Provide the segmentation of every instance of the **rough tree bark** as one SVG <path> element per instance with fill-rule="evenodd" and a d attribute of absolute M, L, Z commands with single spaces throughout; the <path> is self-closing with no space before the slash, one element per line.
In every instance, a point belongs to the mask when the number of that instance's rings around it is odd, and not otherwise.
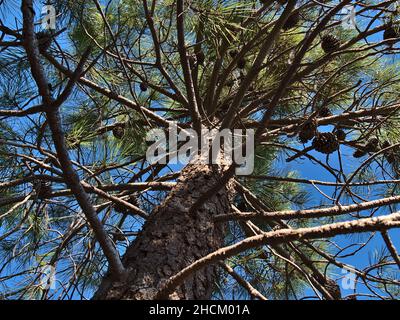
<path fill-rule="evenodd" d="M 105 277 L 93 299 L 130 299 L 134 300 L 153 299 L 165 280 L 193 262 L 209 253 L 214 251 L 223 245 L 224 235 L 224 228 L 222 224 L 214 224 L 212 217 L 218 214 L 229 212 L 232 190 L 231 183 L 226 184 L 197 210 L 190 212 L 191 206 L 218 183 L 224 173 L 222 169 L 215 165 L 189 164 L 181 173 L 176 186 L 161 205 L 156 207 L 145 224 L 140 234 L 127 250 L 123 258 L 123 263 L 128 272 L 127 280 L 123 282 L 115 282 L 109 277 Z M 172 299 L 209 299 L 213 291 L 217 274 L 216 266 L 208 266 L 190 277 L 168 297 Z"/>

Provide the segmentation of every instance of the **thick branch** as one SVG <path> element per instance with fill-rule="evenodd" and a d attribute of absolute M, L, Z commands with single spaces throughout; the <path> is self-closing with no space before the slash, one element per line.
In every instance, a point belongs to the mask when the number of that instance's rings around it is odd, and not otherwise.
<path fill-rule="evenodd" d="M 118 253 L 103 227 L 102 223 L 98 218 L 95 210 L 91 203 L 87 194 L 81 184 L 78 175 L 74 170 L 66 147 L 65 140 L 58 108 L 52 108 L 46 112 L 49 125 L 57 153 L 59 162 L 60 162 L 66 183 L 71 189 L 74 194 L 76 199 L 90 224 L 96 237 L 100 244 L 109 263 L 111 274 L 117 278 L 121 278 L 125 273 L 125 271 Z M 24 43 L 33 78 L 35 79 L 39 92 L 42 97 L 44 105 L 49 107 L 53 105 L 54 101 L 49 91 L 48 83 L 39 59 L 39 53 L 38 44 L 34 30 L 34 12 L 32 0 L 23 0 L 21 8 L 23 15 L 23 27 Z"/>
<path fill-rule="evenodd" d="M 187 278 L 191 275 L 205 266 L 233 256 L 250 249 L 269 244 L 277 244 L 292 241 L 308 239 L 316 239 L 332 237 L 339 235 L 378 231 L 383 231 L 392 228 L 400 227 L 400 212 L 383 217 L 375 218 L 369 218 L 357 220 L 330 224 L 311 228 L 285 229 L 264 233 L 264 234 L 248 238 L 233 245 L 222 248 L 196 261 L 169 279 L 164 285 L 157 295 L 155 299 L 163 299 L 167 298 L 169 294 Z"/>

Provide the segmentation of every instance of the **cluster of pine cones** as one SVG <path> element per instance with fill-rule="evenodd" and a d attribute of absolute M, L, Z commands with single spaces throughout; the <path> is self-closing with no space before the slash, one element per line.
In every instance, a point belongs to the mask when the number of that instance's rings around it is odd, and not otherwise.
<path fill-rule="evenodd" d="M 51 184 L 50 182 L 39 179 L 33 182 L 33 188 L 36 194 L 38 199 L 44 200 L 49 198 L 50 197 L 52 193 L 52 189 Z"/>
<path fill-rule="evenodd" d="M 378 151 L 379 151 L 379 140 L 376 138 L 370 138 L 364 146 L 361 146 L 354 152 L 353 157 L 358 158 L 360 158 L 368 154 L 369 153 L 374 153 Z"/>
<path fill-rule="evenodd" d="M 299 139 L 301 143 L 306 143 L 313 139 L 312 143 L 312 147 L 317 151 L 324 154 L 331 154 L 339 149 L 340 141 L 344 141 L 346 138 L 346 134 L 344 130 L 340 128 L 336 128 L 335 132 L 326 132 L 322 133 L 318 132 L 318 127 L 316 119 L 311 119 L 304 123 L 299 133 Z"/>
<path fill-rule="evenodd" d="M 302 144 L 306 143 L 315 137 L 317 133 L 317 120 L 313 117 L 303 124 L 299 134 L 299 140 Z M 322 118 L 332 116 L 332 113 L 330 109 L 326 107 L 323 107 L 318 110 L 317 115 L 318 117 Z M 341 130 L 341 134 L 344 134 L 343 130 Z M 344 140 L 344 138 L 342 139 L 338 139 L 340 140 Z"/>
<path fill-rule="evenodd" d="M 317 151 L 324 154 L 331 154 L 339 149 L 340 142 L 346 140 L 346 132 L 342 128 L 338 127 L 332 132 L 324 132 L 322 133 L 318 131 L 318 125 L 317 118 L 321 118 L 333 116 L 331 110 L 327 107 L 322 107 L 317 110 L 316 115 L 309 119 L 304 123 L 300 129 L 298 137 L 300 142 L 304 144 L 312 140 L 312 147 Z"/>
<path fill-rule="evenodd" d="M 331 154 L 339 149 L 339 141 L 337 137 L 334 133 L 330 132 L 326 132 L 322 133 L 317 133 L 312 143 L 313 148 L 317 151 L 324 154 Z"/>
<path fill-rule="evenodd" d="M 396 148 L 392 148 L 386 151 L 385 153 L 385 157 L 386 159 L 389 164 L 393 164 L 398 161 L 398 155 L 399 149 L 397 146 Z M 385 149 L 391 147 L 391 145 L 388 141 L 384 141 L 382 145 L 382 149 Z"/>
<path fill-rule="evenodd" d="M 379 150 L 384 149 L 391 147 L 391 146 L 390 142 L 386 141 L 384 141 L 380 146 L 378 138 L 373 138 L 369 139 L 365 145 L 363 146 L 358 147 L 356 151 L 354 152 L 353 157 L 358 158 L 360 158 L 368 154 L 372 154 L 378 152 Z M 400 152 L 399 148 L 391 148 L 384 152 L 384 155 L 386 159 L 389 164 L 393 164 L 400 159 L 398 157 L 399 150 Z"/>

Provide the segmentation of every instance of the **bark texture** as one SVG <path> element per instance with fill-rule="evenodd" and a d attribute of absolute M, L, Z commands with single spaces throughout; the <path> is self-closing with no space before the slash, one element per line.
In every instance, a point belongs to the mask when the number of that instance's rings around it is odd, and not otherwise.
<path fill-rule="evenodd" d="M 212 216 L 229 212 L 231 188 L 230 183 L 226 184 L 215 194 L 204 202 L 200 208 L 193 212 L 188 211 L 192 205 L 203 195 L 217 184 L 223 173 L 220 167 L 214 166 L 191 164 L 183 170 L 176 186 L 171 192 L 162 205 L 155 208 L 136 240 L 129 247 L 123 258 L 123 263 L 128 272 L 127 280 L 123 282 L 115 282 L 109 277 L 104 278 L 102 283 L 93 299 L 130 299 L 134 300 L 153 299 L 162 284 L 171 276 L 198 259 L 219 248 L 223 245 L 224 235 L 224 228 L 222 224 L 214 224 Z M 209 299 L 214 288 L 216 277 L 216 266 L 208 266 L 193 274 L 178 288 L 168 297 L 172 299 Z"/>

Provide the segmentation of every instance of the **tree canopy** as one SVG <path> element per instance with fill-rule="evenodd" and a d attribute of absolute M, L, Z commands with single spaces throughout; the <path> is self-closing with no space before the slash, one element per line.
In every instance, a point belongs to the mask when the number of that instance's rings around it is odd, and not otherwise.
<path fill-rule="evenodd" d="M 202 128 L 255 130 L 255 168 L 251 175 L 238 176 L 228 168 L 214 188 L 200 193 L 198 202 L 185 210 L 211 205 L 220 190 L 229 185 L 229 210 L 210 217 L 210 223 L 224 227 L 223 244 L 187 263 L 157 288 L 155 297 L 164 297 L 200 270 L 212 264 L 218 267 L 218 274 L 213 280 L 212 299 L 398 299 L 400 295 L 400 256 L 398 252 L 400 219 L 400 137 L 399 8 L 397 1 L 311 0 L 246 1 L 234 0 L 76 0 L 32 1 L 0 0 L 0 299 L 90 299 L 108 274 L 122 280 L 127 267 L 123 256 L 157 215 L 153 214 L 171 198 L 184 182 L 184 165 L 152 164 L 146 158 L 146 134 L 155 127 L 164 130 L 176 122 L 180 130 L 193 129 L 200 134 Z M 50 287 L 42 284 L 49 267 L 56 282 Z M 159 223 L 160 234 L 173 232 Z M 56 17 L 48 17 L 49 11 L 45 5 L 55 9 Z M 47 23 L 54 18 L 56 28 L 48 28 Z M 188 198 L 198 192 L 187 187 Z"/>

